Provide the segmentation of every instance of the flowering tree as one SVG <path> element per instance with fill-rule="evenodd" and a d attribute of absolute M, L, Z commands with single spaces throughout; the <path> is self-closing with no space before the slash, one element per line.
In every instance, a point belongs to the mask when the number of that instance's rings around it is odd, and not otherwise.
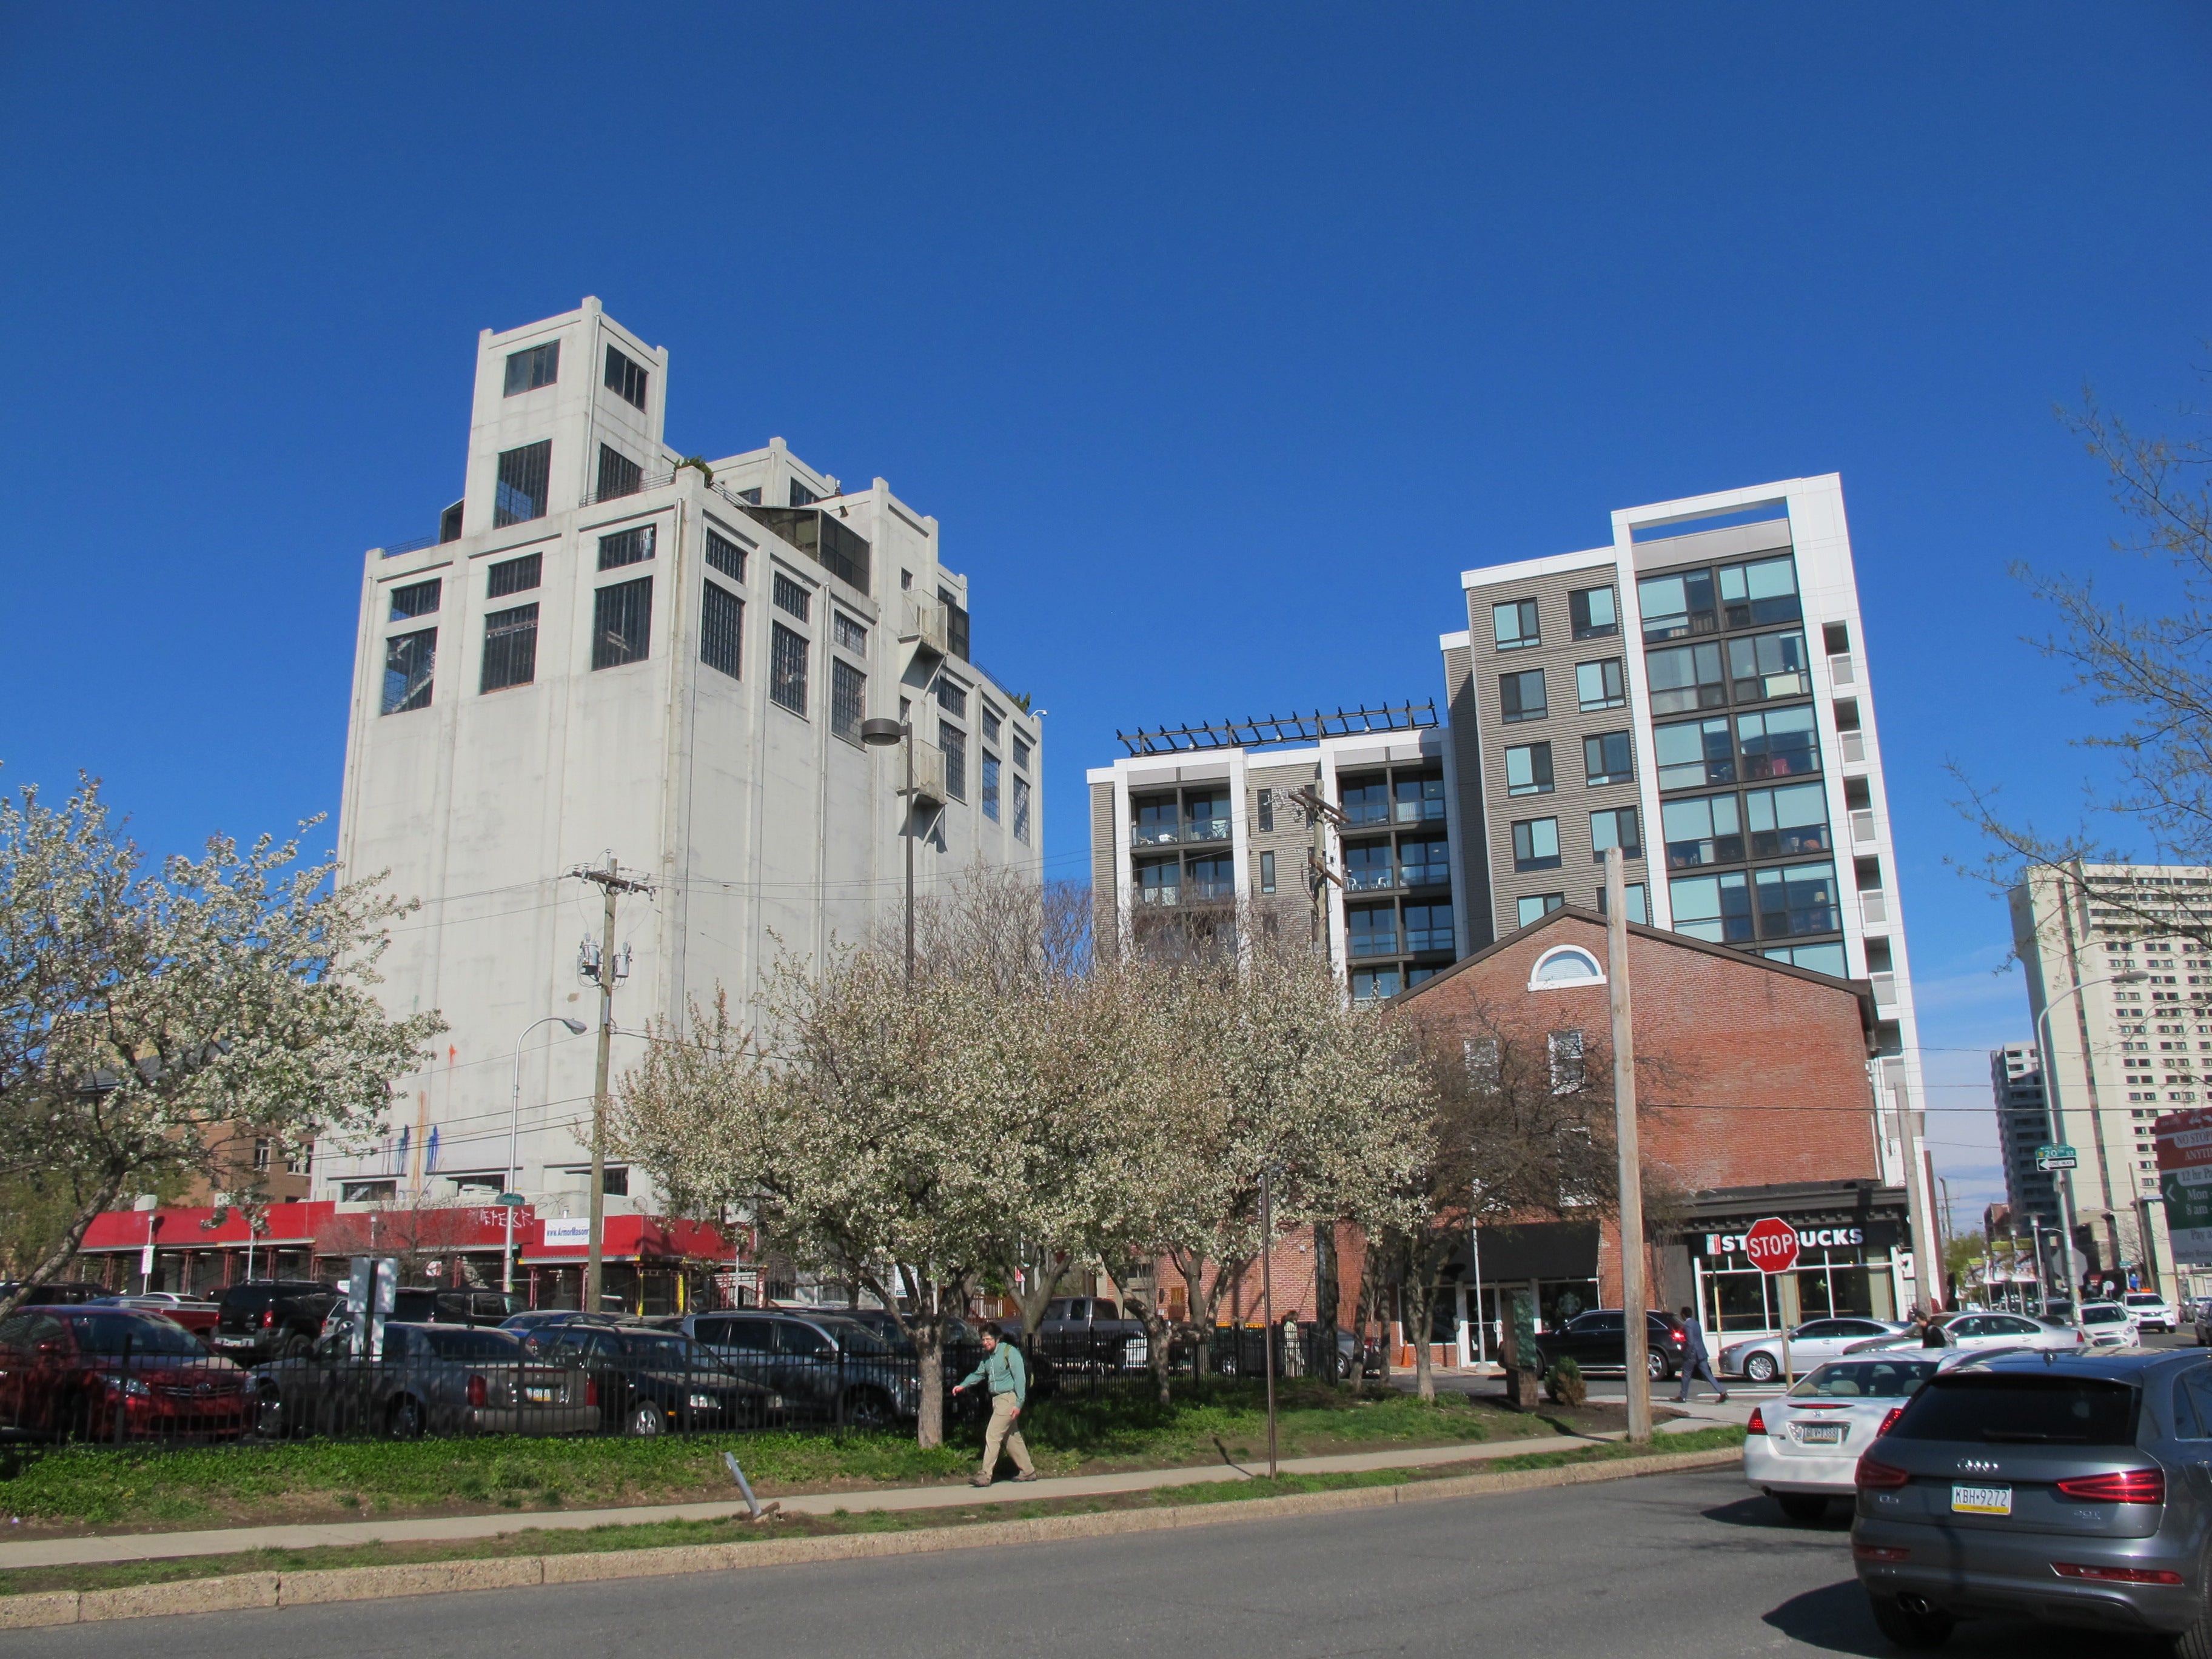
<path fill-rule="evenodd" d="M 34 787 L 0 804 L 0 1180 L 35 1188 L 52 1203 L 54 1225 L 43 1249 L 23 1249 L 26 1284 L 58 1273 L 75 1255 L 93 1218 L 131 1191 L 227 1176 L 226 1146 L 246 1135 L 300 1149 L 320 1134 L 366 1133 L 380 1125 L 394 1079 L 421 1062 L 424 1043 L 444 1027 L 434 1013 L 392 1019 L 370 992 L 388 921 L 401 911 L 372 881 L 333 887 L 331 863 L 298 868 L 296 842 L 210 841 L 201 859 L 172 858 L 149 877 L 134 845 L 112 833 L 96 783 L 87 779 L 59 808 L 45 805 Z M 27 1291 L 0 1299 L 3 1316 Z"/>

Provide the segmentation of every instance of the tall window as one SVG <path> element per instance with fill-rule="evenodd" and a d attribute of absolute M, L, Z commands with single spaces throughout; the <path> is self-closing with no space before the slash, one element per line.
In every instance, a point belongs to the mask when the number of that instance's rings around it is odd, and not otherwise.
<path fill-rule="evenodd" d="M 966 739 L 964 732 L 947 722 L 939 721 L 939 744 L 945 761 L 946 790 L 950 799 L 963 801 L 967 799 L 966 757 Z"/>
<path fill-rule="evenodd" d="M 709 568 L 739 582 L 745 580 L 745 551 L 738 544 L 709 528 L 706 532 L 706 561 Z"/>
<path fill-rule="evenodd" d="M 1031 745 L 1025 738 L 1017 733 L 1012 743 L 1012 761 L 1017 769 L 1026 770 L 1030 767 Z"/>
<path fill-rule="evenodd" d="M 1543 672 L 1540 668 L 1499 677 L 1501 714 L 1503 720 L 1510 722 L 1543 718 L 1547 713 Z"/>
<path fill-rule="evenodd" d="M 528 684 L 533 682 L 539 606 L 533 603 L 487 614 L 480 684 L 480 693 Z"/>
<path fill-rule="evenodd" d="M 1642 857 L 1638 809 L 1630 806 L 1600 810 L 1590 814 L 1590 825 L 1595 860 L 1602 861 L 1604 852 L 1615 846 L 1620 847 L 1624 858 Z"/>
<path fill-rule="evenodd" d="M 795 477 L 788 481 L 787 504 L 793 507 L 801 507 L 815 504 L 822 498 Z"/>
<path fill-rule="evenodd" d="M 1631 781 L 1633 775 L 1632 744 L 1630 732 L 1625 731 L 1587 736 L 1584 740 L 1586 781 L 1593 787 Z"/>
<path fill-rule="evenodd" d="M 1584 1087 L 1584 1032 L 1577 1029 L 1552 1032 L 1547 1036 L 1547 1046 L 1552 1085 L 1555 1093 L 1574 1092 Z"/>
<path fill-rule="evenodd" d="M 603 571 L 620 568 L 654 557 L 655 544 L 654 526 L 644 526 L 599 538 L 598 568 Z"/>
<path fill-rule="evenodd" d="M 598 670 L 641 660 L 648 654 L 653 579 L 648 576 L 599 589 L 595 595 L 592 670 Z"/>
<path fill-rule="evenodd" d="M 1025 842 L 1029 840 L 1031 786 L 1026 778 L 1017 775 L 1013 781 L 1013 811 L 1012 832 L 1017 838 Z"/>
<path fill-rule="evenodd" d="M 1001 741 L 1001 716 L 997 709 L 986 700 L 981 708 L 981 721 L 983 738 L 987 742 L 995 744 Z"/>
<path fill-rule="evenodd" d="M 1668 882 L 1674 930 L 1712 942 L 1729 943 L 1749 941 L 1753 936 L 1751 899 L 1747 873 L 1739 871 L 1711 875 L 1675 878 Z"/>
<path fill-rule="evenodd" d="M 1662 833 L 1668 866 L 1672 869 L 1740 861 L 1746 856 L 1737 799 L 1733 793 L 1668 800 L 1662 804 Z"/>
<path fill-rule="evenodd" d="M 1272 851 L 1263 851 L 1260 855 L 1260 872 L 1261 890 L 1263 894 L 1273 894 L 1276 890 L 1276 854 Z"/>
<path fill-rule="evenodd" d="M 770 700 L 789 711 L 804 716 L 807 709 L 808 640 L 779 623 L 772 625 Z"/>
<path fill-rule="evenodd" d="M 1619 624 L 1615 591 L 1609 586 L 1572 592 L 1569 598 L 1570 618 L 1574 639 L 1578 641 L 1618 635 Z"/>
<path fill-rule="evenodd" d="M 772 590 L 773 602 L 776 606 L 802 621 L 809 620 L 811 594 L 805 586 L 779 571 L 775 574 Z"/>
<path fill-rule="evenodd" d="M 967 711 L 968 693 L 966 688 L 940 671 L 936 684 L 937 696 L 941 707 L 947 714 L 963 716 Z"/>
<path fill-rule="evenodd" d="M 1663 791 L 1735 781 L 1735 762 L 1729 721 L 1725 716 L 1655 727 L 1654 738 L 1659 788 Z"/>
<path fill-rule="evenodd" d="M 1722 647 L 1716 642 L 1649 652 L 1645 663 L 1651 713 L 1660 714 L 1724 706 L 1727 701 L 1727 678 L 1723 671 Z"/>
<path fill-rule="evenodd" d="M 605 383 L 607 387 L 641 410 L 646 410 L 649 375 L 647 370 L 610 343 L 606 350 Z"/>
<path fill-rule="evenodd" d="M 510 354 L 506 359 L 504 396 L 510 397 L 556 382 L 560 345 L 558 339 Z"/>
<path fill-rule="evenodd" d="M 1626 700 L 1622 666 L 1619 658 L 1578 664 L 1576 671 L 1578 706 L 1584 712 L 1625 706 Z"/>
<path fill-rule="evenodd" d="M 703 583 L 700 657 L 702 663 L 736 679 L 741 673 L 744 600 L 714 582 Z"/>
<path fill-rule="evenodd" d="M 548 511 L 550 440 L 547 440 L 500 453 L 498 459 L 495 507 L 495 527 L 544 518 Z"/>
<path fill-rule="evenodd" d="M 1551 792 L 1554 787 L 1552 745 L 1548 742 L 1510 747 L 1505 750 L 1506 773 L 1510 795 L 1521 796 Z"/>
<path fill-rule="evenodd" d="M 1257 790 L 1256 805 L 1257 827 L 1261 832 L 1272 832 L 1274 827 L 1274 791 L 1271 788 L 1264 787 Z"/>
<path fill-rule="evenodd" d="M 860 741 L 860 727 L 866 708 L 866 675 L 851 663 L 832 658 L 831 728 L 833 735 L 856 744 Z M 994 795 L 992 816 L 996 817 Z"/>
<path fill-rule="evenodd" d="M 441 580 L 433 580 L 392 588 L 389 593 L 389 620 L 394 622 L 434 614 L 440 609 Z"/>
<path fill-rule="evenodd" d="M 387 638 L 386 661 L 381 701 L 381 714 L 389 714 L 426 708 L 430 704 L 437 630 L 434 628 Z"/>
<path fill-rule="evenodd" d="M 1511 829 L 1516 871 L 1537 871 L 1559 867 L 1561 862 L 1557 818 L 1550 817 L 1514 823 Z"/>
<path fill-rule="evenodd" d="M 531 555 L 493 564 L 489 568 L 487 580 L 487 598 L 497 598 L 540 586 L 542 570 L 542 554 Z"/>
<path fill-rule="evenodd" d="M 1500 651 L 1540 645 L 1538 604 L 1534 599 L 1493 605 L 1494 643 Z"/>
<path fill-rule="evenodd" d="M 642 466 L 603 442 L 599 449 L 597 496 L 603 501 L 636 494 L 642 488 Z"/>
<path fill-rule="evenodd" d="M 981 806 L 986 817 L 994 822 L 1000 819 L 1000 761 L 998 756 L 987 749 L 982 751 L 981 768 Z"/>

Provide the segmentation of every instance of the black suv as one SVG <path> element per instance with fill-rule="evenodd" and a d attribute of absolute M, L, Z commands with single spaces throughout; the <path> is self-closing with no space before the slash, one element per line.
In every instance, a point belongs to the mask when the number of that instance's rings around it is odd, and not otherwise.
<path fill-rule="evenodd" d="M 1536 1340 L 1543 1370 L 1547 1370 L 1559 1359 L 1571 1358 L 1582 1371 L 1626 1371 L 1626 1324 L 1621 1310 L 1589 1310 L 1574 1317 L 1560 1330 L 1541 1334 Z M 1647 1314 L 1648 1341 L 1645 1370 L 1653 1382 L 1661 1382 L 1679 1373 L 1687 1350 L 1686 1333 L 1678 1317 L 1655 1310 Z"/>
<path fill-rule="evenodd" d="M 209 1339 L 216 1352 L 246 1364 L 260 1364 L 276 1358 L 303 1358 L 311 1353 L 330 1310 L 343 1300 L 332 1286 L 316 1281 L 264 1280 L 231 1285 L 222 1293 L 217 1322 Z"/>
<path fill-rule="evenodd" d="M 919 1390 L 915 1349 L 901 1337 L 896 1345 L 864 1323 L 827 1310 L 806 1316 L 787 1310 L 739 1310 L 688 1316 L 689 1333 L 738 1376 L 775 1390 L 793 1415 L 866 1430 L 889 1429 L 917 1415 Z"/>

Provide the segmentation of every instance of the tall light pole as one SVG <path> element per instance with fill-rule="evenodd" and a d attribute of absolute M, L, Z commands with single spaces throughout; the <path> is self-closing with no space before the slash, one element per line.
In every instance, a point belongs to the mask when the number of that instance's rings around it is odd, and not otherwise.
<path fill-rule="evenodd" d="M 1648 1358 L 1649 1340 L 1640 1155 L 1625 891 L 1625 859 L 1618 844 L 1605 851 L 1604 888 L 1607 902 L 1607 962 L 1613 1056 L 1617 1149 L 1620 1191 L 1618 1214 L 1622 1273 L 1622 1303 L 1625 1332 L 1625 1385 L 1628 1441 L 1648 1445 L 1653 1431 Z"/>
<path fill-rule="evenodd" d="M 2130 971 L 2076 983 L 2048 1001 L 2039 1018 L 2040 1053 L 2045 1072 L 2047 1129 L 2053 1145 L 2063 1144 L 2059 1132 L 2062 1121 L 2058 1104 L 2057 1069 L 2052 1059 L 2052 1013 L 2058 1004 L 2091 987 L 2106 984 L 2138 984 L 2150 977 L 2142 971 Z M 2073 1324 L 2080 1330 L 2081 1295 L 2072 1262 L 2075 1216 L 2071 1170 L 2060 1170 L 2057 1186 L 2061 1211 L 2060 1259 L 2066 1274 L 2069 1304 Z M 2086 1073 L 2090 1060 L 2086 1051 L 2083 1057 Z"/>
<path fill-rule="evenodd" d="M 910 987 L 915 969 L 915 839 L 914 727 L 912 722 L 883 718 L 864 720 L 860 727 L 863 743 L 872 746 L 885 746 L 903 741 L 905 747 L 905 785 L 902 793 L 904 809 L 902 834 L 904 841 L 905 908 L 904 916 L 905 976 Z"/>
<path fill-rule="evenodd" d="M 514 1283 L 515 1213 L 524 1200 L 517 1190 L 519 1120 L 521 1049 L 529 1035 L 544 1024 L 557 1023 L 566 1027 L 572 1036 L 581 1036 L 586 1029 L 581 1021 L 562 1016 L 547 1016 L 531 1024 L 518 1037 L 514 1058 L 509 1145 L 504 1185 L 496 1202 L 506 1210 L 502 1292 L 513 1293 Z"/>

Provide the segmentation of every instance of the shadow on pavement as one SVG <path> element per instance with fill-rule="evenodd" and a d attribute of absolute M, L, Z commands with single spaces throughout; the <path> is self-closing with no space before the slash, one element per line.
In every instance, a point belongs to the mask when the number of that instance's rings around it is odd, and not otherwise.
<path fill-rule="evenodd" d="M 1943 1652 L 1960 1656 L 2003 1656 L 2003 1659 L 2079 1659 L 2092 1652 L 2100 1659 L 2148 1659 L 2171 1652 L 2167 1646 L 2152 1638 L 2136 1638 L 2021 1620 L 1979 1620 L 1960 1624 Z M 1826 1651 L 1858 1656 L 1889 1656 L 1898 1653 L 1876 1631 L 1863 1591 L 1854 1577 L 1793 1598 L 1765 1614 L 1763 1622 L 1800 1644 Z"/>
<path fill-rule="evenodd" d="M 1784 1516 L 1774 1498 L 1760 1494 L 1752 1494 L 1731 1503 L 1700 1510 L 1701 1517 L 1723 1525 L 1813 1535 L 1832 1534 L 1839 1539 L 1849 1533 L 1852 1511 L 1848 1500 L 1832 1500 L 1824 1518 L 1814 1522 L 1796 1522 Z"/>
<path fill-rule="evenodd" d="M 1887 1656 L 1895 1651 L 1875 1629 L 1863 1593 L 1854 1577 L 1787 1600 L 1764 1617 L 1765 1623 L 1801 1644 L 1828 1651 L 1863 1656 Z"/>

